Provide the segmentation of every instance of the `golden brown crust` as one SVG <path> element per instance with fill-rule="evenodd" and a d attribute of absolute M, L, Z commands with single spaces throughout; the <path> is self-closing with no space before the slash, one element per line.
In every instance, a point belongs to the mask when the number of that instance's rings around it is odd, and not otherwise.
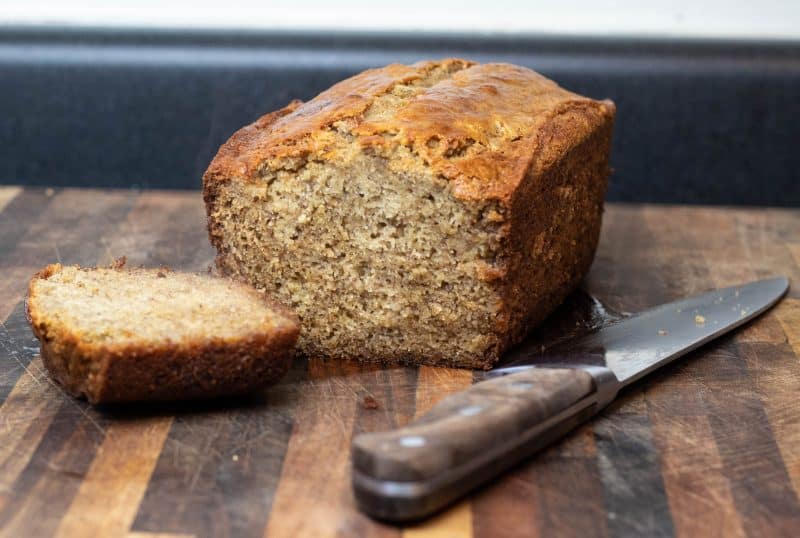
<path fill-rule="evenodd" d="M 503 301 L 502 315 L 497 319 L 498 352 L 492 359 L 497 360 L 501 352 L 522 340 L 531 328 L 535 327 L 561 303 L 589 271 L 598 242 L 602 222 L 603 202 L 608 182 L 614 107 L 613 103 L 607 102 L 611 115 L 598 117 L 580 108 L 574 109 L 551 120 L 543 131 L 540 144 L 548 151 L 538 150 L 538 155 L 546 155 L 548 160 L 540 157 L 516 192 L 510 210 L 509 228 L 505 250 L 506 259 L 504 279 L 501 284 Z"/>
<path fill-rule="evenodd" d="M 599 118 L 613 116 L 613 105 L 585 98 L 567 91 L 530 69 L 508 64 L 476 64 L 465 60 L 449 59 L 419 63 L 409 66 L 394 64 L 378 69 L 368 70 L 337 84 L 306 103 L 295 101 L 283 109 L 266 115 L 236 133 L 221 148 L 204 177 L 205 189 L 214 190 L 214 183 L 229 178 L 256 179 L 265 164 L 279 159 L 304 158 L 312 153 L 327 159 L 337 139 L 339 124 L 344 123 L 364 146 L 383 147 L 397 145 L 407 146 L 424 158 L 435 173 L 453 181 L 453 193 L 457 198 L 509 200 L 528 169 L 549 120 L 578 107 Z M 379 97 L 388 95 L 395 87 L 423 82 L 437 70 L 449 75 L 405 99 L 399 108 L 386 116 L 370 117 L 370 108 Z M 548 155 L 536 155 L 537 159 L 547 159 Z"/>
<path fill-rule="evenodd" d="M 143 401 L 165 401 L 215 397 L 248 393 L 275 383 L 287 372 L 291 362 L 296 335 L 285 331 L 271 336 L 257 335 L 235 342 L 222 341 L 190 345 L 168 344 L 156 347 L 132 346 L 115 348 L 82 346 L 73 334 L 56 335 L 51 342 L 42 342 L 41 358 L 50 375 L 73 396 L 84 397 L 92 404 Z"/>
<path fill-rule="evenodd" d="M 204 398 L 248 393 L 278 381 L 289 368 L 300 329 L 296 316 L 283 307 L 271 303 L 261 294 L 242 283 L 235 283 L 249 293 L 256 294 L 287 320 L 268 331 L 231 339 L 209 337 L 190 342 L 176 342 L 124 344 L 99 344 L 86 341 L 77 333 L 50 323 L 48 314 L 37 310 L 35 281 L 49 278 L 62 270 L 61 264 L 52 264 L 37 272 L 30 281 L 26 301 L 26 315 L 36 337 L 40 340 L 42 360 L 52 378 L 74 396 L 84 397 L 92 404 L 151 400 L 158 401 Z M 122 264 L 113 268 L 123 271 Z"/>

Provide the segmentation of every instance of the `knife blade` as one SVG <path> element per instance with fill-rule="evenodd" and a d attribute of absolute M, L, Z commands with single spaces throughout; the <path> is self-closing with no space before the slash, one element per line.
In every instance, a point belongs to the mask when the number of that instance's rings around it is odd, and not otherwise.
<path fill-rule="evenodd" d="M 788 278 L 778 277 L 713 291 L 653 308 L 545 349 L 521 346 L 507 354 L 500 367 L 488 372 L 487 379 L 462 392 L 443 399 L 426 414 L 405 427 L 387 432 L 367 433 L 356 436 L 352 444 L 352 485 L 359 510 L 375 518 L 397 523 L 417 520 L 432 514 L 569 432 L 613 401 L 619 390 L 662 366 L 753 319 L 774 305 L 788 291 Z"/>

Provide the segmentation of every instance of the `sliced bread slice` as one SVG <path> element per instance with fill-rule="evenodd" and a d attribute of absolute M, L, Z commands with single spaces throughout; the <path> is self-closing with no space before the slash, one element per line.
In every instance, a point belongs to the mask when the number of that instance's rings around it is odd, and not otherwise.
<path fill-rule="evenodd" d="M 287 372 L 300 328 L 295 316 L 281 307 L 269 303 L 263 294 L 244 284 L 227 279 L 173 272 L 167 269 L 125 269 L 123 263 L 111 268 L 84 268 L 76 266 L 49 265 L 34 276 L 29 285 L 27 301 L 27 315 L 35 334 L 41 343 L 41 357 L 50 375 L 70 393 L 94 403 L 152 400 L 172 400 L 229 395 L 250 392 L 275 382 Z"/>

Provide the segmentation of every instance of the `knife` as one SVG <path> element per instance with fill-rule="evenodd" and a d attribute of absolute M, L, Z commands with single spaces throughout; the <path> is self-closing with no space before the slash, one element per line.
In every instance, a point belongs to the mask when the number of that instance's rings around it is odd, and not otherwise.
<path fill-rule="evenodd" d="M 519 347 L 504 358 L 503 367 L 488 372 L 488 379 L 474 384 L 470 389 L 443 399 L 422 417 L 407 426 L 392 431 L 357 435 L 352 444 L 352 485 L 359 510 L 375 518 L 392 522 L 407 522 L 429 516 L 559 438 L 594 415 L 614 400 L 619 390 L 660 367 L 760 315 L 776 303 L 788 290 L 788 278 L 779 277 L 713 291 L 690 298 L 665 304 L 546 349 Z"/>

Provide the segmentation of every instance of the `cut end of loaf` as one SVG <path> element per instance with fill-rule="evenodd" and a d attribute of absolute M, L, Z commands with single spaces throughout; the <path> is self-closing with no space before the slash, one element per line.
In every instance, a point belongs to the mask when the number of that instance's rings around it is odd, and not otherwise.
<path fill-rule="evenodd" d="M 502 218 L 500 206 L 491 202 L 466 206 L 451 197 L 447 182 L 427 173 L 422 166 L 407 171 L 393 170 L 391 158 L 354 152 L 341 162 L 325 164 L 310 162 L 295 171 L 273 170 L 258 184 L 231 184 L 220 191 L 214 219 L 224 226 L 226 239 L 218 263 L 223 272 L 241 277 L 278 298 L 297 313 L 304 324 L 299 346 L 306 355 L 333 358 L 355 358 L 365 361 L 420 362 L 474 368 L 486 367 L 497 354 L 497 338 L 490 330 L 501 306 L 492 280 L 504 271 L 500 255 Z M 412 163 L 411 154 L 402 156 Z"/>
<path fill-rule="evenodd" d="M 50 374 L 73 395 L 85 397 L 92 403 L 143 400 L 166 400 L 226 395 L 251 391 L 278 379 L 286 371 L 299 330 L 296 319 L 283 308 L 270 305 L 262 294 L 242 283 L 199 275 L 176 273 L 166 269 L 125 269 L 121 264 L 108 268 L 85 268 L 53 264 L 36 274 L 29 285 L 27 311 L 32 328 L 42 344 L 42 358 Z"/>

